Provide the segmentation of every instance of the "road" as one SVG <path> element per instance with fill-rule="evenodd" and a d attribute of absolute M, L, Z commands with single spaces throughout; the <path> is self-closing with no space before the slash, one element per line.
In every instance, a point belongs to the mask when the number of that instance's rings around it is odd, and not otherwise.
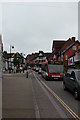
<path fill-rule="evenodd" d="M 73 93 L 72 95 L 69 91 L 64 91 L 62 87 L 62 81 L 47 81 L 44 79 L 37 73 L 33 71 L 29 71 L 29 77 L 27 80 L 25 73 L 19 74 L 12 74 L 11 76 L 9 75 L 4 75 L 3 80 L 3 115 L 2 113 L 4 119 L 5 118 L 10 117 L 14 118 L 17 116 L 17 118 L 22 118 L 20 117 L 27 118 L 62 118 L 67 118 L 65 119 L 71 118 L 75 118 L 75 116 L 79 115 L 80 101 L 74 99 Z M 15 115 L 13 110 L 15 110 L 16 109 L 16 105 L 17 105 L 17 112 L 21 110 L 23 111 L 21 112 L 19 113 L 21 114 L 16 115 L 16 112 Z M 32 110 L 32 115 L 31 112 L 27 107 L 30 103 L 31 104 Z M 23 112 L 24 114 L 22 107 L 23 109 L 26 105 L 25 110 L 27 110 L 24 115 Z M 14 97 L 17 99 L 13 99 L 13 95 L 14 93 Z M 10 112 L 11 108 L 12 110 L 12 115 Z M 13 91 L 9 92 L 10 88 Z M 9 102 L 12 101 L 13 103 L 13 105 Z M 31 94 L 29 96 L 28 96 L 28 92 Z M 28 97 L 29 97 L 29 101 L 27 99 L 27 95 Z M 62 103 L 64 103 L 68 106 L 64 107 L 66 106 Z M 23 95 L 24 100 L 21 98 Z M 17 100 L 21 101 L 19 102 L 19 104 Z M 57 96 L 59 97 L 56 97 Z M 21 104 L 23 105 L 20 105 Z M 79 120 L 79 117 L 78 118 Z"/>
<path fill-rule="evenodd" d="M 64 111 L 68 118 L 72 118 L 74 116 L 70 115 L 73 113 L 70 111 L 73 111 L 74 115 L 75 113 L 77 117 L 77 115 L 80 116 L 79 112 L 80 114 L 80 101 L 79 100 L 75 100 L 73 94 L 68 91 L 64 91 L 62 87 L 62 81 L 47 81 L 41 77 L 42 76 L 36 73 L 35 74 L 35 79 L 37 76 L 37 80 L 39 80 L 43 85 L 45 82 L 45 86 L 46 84 L 48 88 L 47 91 L 49 88 L 53 91 L 51 92 L 55 92 L 58 97 L 72 110 L 67 109 L 69 108 L 65 109 L 66 108 L 62 107 L 64 105 L 60 103 L 60 100 L 58 100 L 53 96 L 55 95 L 52 96 L 53 98 L 56 102 L 59 107 Z"/>
<path fill-rule="evenodd" d="M 62 86 L 63 82 L 61 81 L 55 81 L 57 80 L 53 81 L 47 81 L 40 76 L 42 75 L 39 75 L 40 78 L 43 82 L 44 80 L 44 83 L 54 91 L 66 104 L 77 114 L 79 114 L 80 112 L 79 106 L 80 102 L 80 100 L 75 100 L 74 98 L 74 94 L 73 94 L 69 91 L 68 90 L 66 91 L 63 90 L 63 84 Z M 38 75 L 37 73 L 36 75 Z"/>

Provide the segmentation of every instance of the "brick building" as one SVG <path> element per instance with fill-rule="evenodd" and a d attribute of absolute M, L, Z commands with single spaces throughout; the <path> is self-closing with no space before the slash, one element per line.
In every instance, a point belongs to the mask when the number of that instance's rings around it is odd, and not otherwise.
<path fill-rule="evenodd" d="M 32 66 L 39 64 L 43 64 L 41 63 L 44 62 L 48 60 L 52 59 L 52 53 L 45 53 L 42 51 L 37 52 L 39 53 L 34 53 L 27 55 L 26 60 L 26 64 Z"/>
<path fill-rule="evenodd" d="M 65 67 L 66 70 L 67 68 L 67 66 L 74 65 L 75 60 L 74 62 L 74 60 L 76 51 L 78 50 L 80 45 L 79 41 L 76 41 L 67 47 L 66 48 L 61 54 L 63 56 L 63 60 Z"/>
<path fill-rule="evenodd" d="M 53 44 L 55 45 L 52 46 L 53 50 L 52 48 L 53 52 L 52 50 L 53 56 L 54 61 L 56 58 L 56 60 L 60 60 L 63 61 L 65 68 L 64 66 L 65 70 L 66 70 L 69 65 L 74 64 L 74 63 L 75 52 L 79 49 L 80 45 L 79 41 L 77 40 L 76 42 L 75 37 L 71 37 L 73 38 L 70 38 L 66 41 L 61 42 L 63 41 L 53 41 Z M 69 63 L 72 61 L 73 63 Z"/>
<path fill-rule="evenodd" d="M 28 65 L 32 65 L 30 64 L 34 65 L 35 63 L 35 59 L 38 55 L 38 53 L 31 53 L 33 54 L 28 54 L 26 57 L 26 64 Z"/>
<path fill-rule="evenodd" d="M 67 41 L 62 40 L 64 41 L 60 40 L 53 40 L 52 49 L 52 56 L 54 60 L 58 60 L 59 54 L 60 49 L 61 49 L 66 42 Z"/>

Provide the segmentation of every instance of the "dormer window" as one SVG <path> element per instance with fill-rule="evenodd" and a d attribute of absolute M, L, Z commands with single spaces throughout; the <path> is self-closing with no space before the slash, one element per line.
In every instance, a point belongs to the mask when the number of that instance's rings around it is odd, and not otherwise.
<path fill-rule="evenodd" d="M 40 53 L 39 56 L 42 56 L 42 53 Z"/>
<path fill-rule="evenodd" d="M 56 59 L 56 55 L 54 55 L 53 58 Z"/>

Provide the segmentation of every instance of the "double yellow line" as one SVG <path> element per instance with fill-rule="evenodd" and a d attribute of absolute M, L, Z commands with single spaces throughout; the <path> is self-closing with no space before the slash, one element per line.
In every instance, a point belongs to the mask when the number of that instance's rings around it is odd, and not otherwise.
<path fill-rule="evenodd" d="M 74 119 L 79 120 L 80 120 L 80 118 L 76 113 L 71 110 L 69 106 L 68 107 L 66 103 L 64 103 L 64 101 L 59 97 L 58 96 L 58 95 L 47 86 L 38 76 L 39 81 L 45 86 L 45 89 L 46 87 L 48 91 L 54 96 L 55 96 L 55 97 L 62 105 L 71 115 Z"/>

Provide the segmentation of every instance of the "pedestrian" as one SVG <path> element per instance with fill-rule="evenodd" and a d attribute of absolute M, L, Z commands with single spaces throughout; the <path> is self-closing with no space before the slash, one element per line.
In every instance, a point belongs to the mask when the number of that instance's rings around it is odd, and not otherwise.
<path fill-rule="evenodd" d="M 20 74 L 22 71 L 22 66 L 20 66 Z"/>
<path fill-rule="evenodd" d="M 14 73 L 16 73 L 16 65 L 14 68 Z"/>
<path fill-rule="evenodd" d="M 23 74 L 24 72 L 24 66 L 23 68 Z"/>

